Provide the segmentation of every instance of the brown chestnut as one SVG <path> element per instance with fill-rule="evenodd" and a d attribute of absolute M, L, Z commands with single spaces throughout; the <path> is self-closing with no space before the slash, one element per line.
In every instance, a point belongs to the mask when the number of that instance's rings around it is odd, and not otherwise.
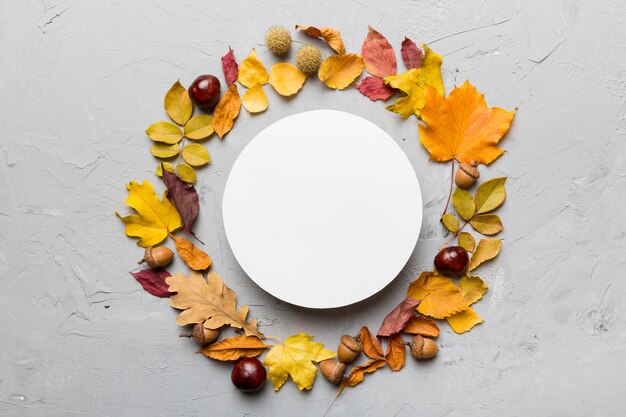
<path fill-rule="evenodd" d="M 267 377 L 266 370 L 262 363 L 257 358 L 245 358 L 240 360 L 235 364 L 231 373 L 231 381 L 237 388 L 245 392 L 249 392 L 259 390 L 264 384 Z"/>

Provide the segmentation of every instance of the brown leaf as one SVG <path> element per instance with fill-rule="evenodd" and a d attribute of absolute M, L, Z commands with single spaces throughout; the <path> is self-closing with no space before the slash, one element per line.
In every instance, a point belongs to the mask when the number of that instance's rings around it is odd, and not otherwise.
<path fill-rule="evenodd" d="M 396 57 L 393 48 L 384 36 L 370 26 L 369 26 L 368 34 L 362 46 L 361 56 L 362 55 L 366 71 L 372 75 L 379 78 L 383 78 L 390 75 L 395 75 L 397 71 L 396 62 Z"/>
<path fill-rule="evenodd" d="M 420 302 L 419 300 L 409 297 L 404 300 L 391 312 L 386 316 L 377 334 L 377 337 L 391 336 L 400 333 L 408 321 L 416 315 L 416 309 Z"/>
<path fill-rule="evenodd" d="M 401 369 L 405 364 L 406 346 L 402 337 L 399 333 L 389 337 L 388 342 L 388 346 L 386 354 L 385 359 L 388 364 L 393 371 L 397 371 Z"/>
<path fill-rule="evenodd" d="M 369 357 L 373 359 L 384 359 L 383 351 L 377 339 L 372 336 L 369 330 L 365 325 L 360 330 L 359 334 L 359 338 L 363 346 L 363 352 Z"/>
<path fill-rule="evenodd" d="M 403 61 L 407 69 L 418 68 L 421 66 L 424 56 L 423 51 L 412 40 L 407 37 L 406 36 L 401 45 L 401 53 Z"/>
<path fill-rule="evenodd" d="M 241 335 L 222 340 L 202 348 L 199 352 L 212 359 L 223 361 L 234 361 L 243 358 L 249 358 L 259 356 L 266 349 L 270 347 L 266 345 L 257 337 Z"/>
<path fill-rule="evenodd" d="M 160 298 L 165 298 L 170 297 L 170 293 L 168 290 L 168 286 L 164 280 L 171 275 L 168 271 L 162 268 L 156 268 L 154 269 L 146 269 L 135 272 L 131 272 L 131 274 L 140 284 L 144 289 L 144 290 L 153 295 Z"/>
<path fill-rule="evenodd" d="M 229 87 L 218 103 L 214 111 L 213 127 L 220 138 L 227 134 L 232 128 L 235 120 L 239 113 L 241 105 L 241 99 L 238 92 L 237 85 L 233 83 Z"/>
<path fill-rule="evenodd" d="M 431 337 L 435 338 L 439 336 L 440 330 L 435 322 L 420 315 L 412 318 L 405 326 L 402 333 L 421 335 L 427 337 Z"/>
<path fill-rule="evenodd" d="M 195 246 L 192 242 L 182 237 L 178 237 L 171 235 L 172 239 L 174 240 L 177 251 L 179 255 L 190 268 L 197 271 L 201 271 L 206 269 L 211 265 L 212 261 L 209 255 Z"/>
<path fill-rule="evenodd" d="M 345 48 L 340 32 L 334 29 L 329 27 L 325 27 L 318 29 L 317 27 L 309 26 L 295 25 L 296 30 L 301 30 L 311 37 L 324 39 L 332 49 L 336 51 L 339 55 L 345 54 Z"/>
<path fill-rule="evenodd" d="M 381 100 L 386 100 L 391 97 L 395 95 L 397 91 L 384 83 L 382 79 L 375 77 L 364 77 L 361 81 L 356 87 L 361 93 L 367 97 L 372 101 Z"/>
<path fill-rule="evenodd" d="M 186 183 L 179 178 L 174 174 L 163 168 L 163 181 L 168 190 L 167 196 L 180 214 L 182 220 L 183 230 L 191 236 L 196 236 L 192 230 L 193 224 L 199 212 L 199 204 L 198 195 L 194 186 Z"/>
<path fill-rule="evenodd" d="M 229 52 L 221 58 L 222 67 L 227 86 L 231 85 L 237 80 L 238 74 L 238 65 L 235 59 L 234 55 L 234 51 L 229 47 Z"/>
<path fill-rule="evenodd" d="M 364 365 L 358 366 L 354 366 L 351 371 L 349 375 L 341 381 L 339 388 L 338 395 L 347 387 L 353 387 L 359 384 L 364 380 L 365 374 L 372 373 L 385 366 L 388 363 L 383 359 L 373 359 Z"/>

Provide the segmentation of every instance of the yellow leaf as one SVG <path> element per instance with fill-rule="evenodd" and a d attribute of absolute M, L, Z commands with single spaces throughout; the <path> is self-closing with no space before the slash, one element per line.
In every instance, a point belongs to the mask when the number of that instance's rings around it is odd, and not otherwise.
<path fill-rule="evenodd" d="M 238 80 L 241 84 L 248 88 L 253 88 L 258 82 L 262 85 L 268 82 L 269 76 L 261 61 L 257 57 L 255 49 L 253 48 L 249 55 L 242 61 L 239 67 Z"/>
<path fill-rule="evenodd" d="M 123 217 L 116 211 L 116 215 L 125 223 L 125 231 L 128 236 L 141 238 L 137 244 L 143 247 L 153 246 L 158 244 L 164 240 L 170 232 L 173 232 L 181 227 L 181 218 L 177 210 L 169 201 L 164 193 L 162 200 L 158 199 L 150 182 L 145 180 L 141 185 L 135 181 L 132 181 L 126 185 L 129 193 L 125 203 L 138 213 Z"/>
<path fill-rule="evenodd" d="M 441 219 L 442 221 L 445 226 L 450 232 L 455 233 L 459 231 L 459 222 L 457 218 L 452 214 L 448 213 L 443 215 Z"/>
<path fill-rule="evenodd" d="M 193 107 L 187 90 L 177 81 L 169 90 L 165 95 L 164 106 L 167 113 L 174 122 L 180 125 L 185 125 L 191 116 L 193 111 Z"/>
<path fill-rule="evenodd" d="M 498 233 L 504 229 L 502 223 L 498 215 L 492 214 L 482 214 L 474 217 L 470 222 L 470 223 L 475 230 L 484 235 L 494 235 Z"/>
<path fill-rule="evenodd" d="M 160 122 L 156 122 L 146 129 L 146 133 L 153 141 L 160 142 L 168 144 L 175 144 L 179 142 L 182 138 L 183 134 L 180 128 L 174 124 L 167 122 L 162 121 Z"/>
<path fill-rule="evenodd" d="M 471 194 L 467 191 L 459 188 L 457 188 L 453 194 L 452 199 L 453 204 L 455 209 L 461 218 L 466 221 L 472 218 L 474 215 L 476 207 L 474 199 Z"/>
<path fill-rule="evenodd" d="M 332 28 L 328 27 L 324 27 L 320 29 L 312 26 L 308 26 L 295 25 L 296 30 L 302 30 L 310 36 L 314 38 L 321 38 L 325 40 L 332 49 L 336 51 L 339 55 L 345 54 L 345 48 L 340 32 Z"/>
<path fill-rule="evenodd" d="M 283 344 L 278 344 L 272 347 L 265 358 L 263 364 L 269 367 L 268 376 L 277 392 L 290 376 L 300 390 L 311 388 L 317 372 L 317 368 L 313 363 L 332 358 L 335 356 L 335 352 L 323 349 L 323 344 L 311 341 L 313 337 L 304 333 L 288 337 Z"/>
<path fill-rule="evenodd" d="M 515 111 L 506 111 L 500 108 L 491 108 L 487 107 L 484 96 L 477 92 L 476 88 L 466 81 L 461 87 L 456 87 L 445 99 L 440 92 L 432 88 L 427 89 L 425 104 L 421 112 L 421 118 L 427 124 L 419 126 L 420 141 L 430 154 L 430 159 L 441 162 L 448 161 L 452 159 L 470 164 L 475 162 L 487 165 L 500 156 L 504 151 L 496 146 L 508 130 L 513 119 Z"/>
<path fill-rule="evenodd" d="M 271 67 L 270 73 L 269 84 L 280 94 L 284 96 L 290 96 L 296 94 L 302 87 L 308 75 L 299 70 L 294 66 L 288 63 L 277 63 Z"/>
<path fill-rule="evenodd" d="M 506 197 L 506 192 L 505 185 L 506 177 L 502 177 L 500 178 L 495 178 L 481 184 L 476 191 L 476 206 L 478 214 L 486 213 L 495 209 L 503 203 Z"/>
<path fill-rule="evenodd" d="M 181 164 L 176 167 L 177 175 L 182 181 L 183 181 L 190 184 L 195 184 L 196 182 L 196 174 L 193 168 L 190 166 L 186 164 Z"/>
<path fill-rule="evenodd" d="M 150 151 L 152 155 L 158 158 L 164 159 L 171 158 L 177 155 L 180 151 L 180 147 L 178 144 L 174 144 L 168 145 L 169 144 L 156 143 L 150 147 Z"/>
<path fill-rule="evenodd" d="M 209 272 L 207 279 L 199 272 L 191 270 L 188 278 L 181 273 L 176 273 L 166 279 L 170 292 L 177 293 L 170 296 L 170 305 L 176 309 L 183 310 L 179 315 L 176 321 L 180 326 L 204 322 L 204 328 L 217 329 L 225 325 L 244 330 L 246 336 L 264 337 L 258 330 L 257 318 L 248 323 L 246 319 L 249 309 L 247 305 L 236 310 L 236 293 L 225 285 L 219 275 L 214 272 Z"/>
<path fill-rule="evenodd" d="M 222 340 L 201 348 L 199 352 L 212 359 L 223 361 L 234 361 L 243 358 L 247 358 L 259 356 L 263 351 L 269 347 L 262 342 L 258 337 L 241 335 Z"/>
<path fill-rule="evenodd" d="M 199 167 L 207 164 L 211 161 L 210 156 L 208 151 L 205 147 L 200 144 L 194 143 L 185 146 L 182 151 L 182 157 L 190 166 L 195 167 Z"/>
<path fill-rule="evenodd" d="M 435 322 L 424 317 L 420 315 L 417 315 L 408 321 L 403 330 L 403 333 L 410 334 L 418 334 L 427 337 L 431 337 L 435 338 L 439 336 L 440 330 Z"/>
<path fill-rule="evenodd" d="M 470 330 L 478 324 L 483 323 L 483 319 L 478 316 L 474 310 L 470 306 L 467 309 L 454 315 L 447 318 L 447 320 L 451 328 L 458 334 L 462 334 Z"/>
<path fill-rule="evenodd" d="M 157 167 L 156 172 L 157 176 L 162 177 L 163 175 L 163 167 L 164 169 L 170 172 L 174 172 L 174 167 L 172 163 L 168 162 L 161 162 L 161 163 L 157 165 Z"/>
<path fill-rule="evenodd" d="M 405 119 L 413 114 L 420 116 L 420 111 L 424 106 L 426 102 L 426 92 L 431 85 L 442 95 L 444 94 L 444 87 L 441 72 L 442 56 L 434 52 L 426 45 L 422 45 L 424 52 L 424 58 L 420 67 L 411 69 L 401 74 L 385 77 L 384 82 L 391 87 L 402 91 L 405 95 L 397 99 L 395 103 L 387 107 L 387 110 L 400 114 Z"/>
<path fill-rule="evenodd" d="M 493 238 L 486 238 L 480 240 L 471 258 L 469 263 L 468 272 L 472 271 L 484 262 L 494 258 L 498 255 L 501 247 L 501 240 Z"/>
<path fill-rule="evenodd" d="M 203 114 L 201 115 L 195 116 L 186 123 L 184 127 L 184 134 L 186 138 L 193 140 L 202 140 L 207 138 L 214 132 L 213 123 L 213 117 L 209 115 Z"/>
<path fill-rule="evenodd" d="M 208 254 L 198 248 L 190 241 L 182 237 L 178 237 L 171 235 L 172 239 L 174 240 L 177 251 L 179 255 L 183 260 L 192 270 L 199 271 L 207 269 L 211 265 L 212 261 Z"/>
<path fill-rule="evenodd" d="M 351 370 L 349 375 L 341 381 L 339 388 L 338 395 L 347 387 L 353 387 L 359 384 L 364 380 L 365 374 L 372 373 L 385 366 L 388 363 L 383 359 L 372 359 L 364 365 L 354 366 Z"/>
<path fill-rule="evenodd" d="M 268 100 L 266 95 L 261 84 L 257 83 L 255 86 L 245 92 L 242 98 L 242 102 L 245 109 L 250 113 L 257 113 L 262 112 L 266 110 L 268 106 Z"/>
<path fill-rule="evenodd" d="M 229 87 L 216 106 L 214 113 L 213 127 L 220 138 L 221 138 L 232 129 L 235 120 L 239 113 L 241 105 L 241 99 L 238 92 L 237 85 L 233 82 Z"/>
<path fill-rule="evenodd" d="M 469 252 L 473 252 L 475 248 L 475 240 L 473 236 L 469 233 L 465 232 L 460 232 L 458 238 L 458 244 Z"/>
<path fill-rule="evenodd" d="M 364 68 L 364 64 L 361 56 L 352 53 L 345 55 L 332 55 L 322 62 L 318 72 L 319 79 L 324 82 L 330 88 L 341 90 L 346 88 L 360 76 Z"/>
<path fill-rule="evenodd" d="M 417 309 L 420 313 L 440 320 L 465 309 L 468 307 L 462 297 L 459 289 L 452 280 L 441 275 L 435 271 L 430 272 L 422 272 L 416 281 L 411 283 L 407 291 L 407 296 L 412 297 L 421 301 Z"/>
<path fill-rule="evenodd" d="M 488 287 L 480 277 L 476 276 L 465 276 L 458 282 L 458 286 L 461 292 L 462 297 L 468 306 L 472 304 L 481 299 L 488 289 Z"/>

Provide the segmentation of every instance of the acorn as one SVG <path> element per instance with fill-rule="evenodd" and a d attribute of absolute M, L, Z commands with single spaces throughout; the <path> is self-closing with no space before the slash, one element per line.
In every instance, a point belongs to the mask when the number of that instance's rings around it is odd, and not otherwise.
<path fill-rule="evenodd" d="M 143 259 L 137 262 L 139 264 L 146 263 L 152 269 L 164 266 L 168 264 L 172 261 L 174 253 L 172 250 L 164 246 L 154 247 L 150 246 L 146 248 Z"/>
<path fill-rule="evenodd" d="M 337 356 L 340 362 L 345 363 L 350 363 L 354 361 L 359 355 L 363 350 L 363 346 L 361 342 L 356 338 L 352 336 L 346 335 L 342 335 L 340 341 L 340 343 L 337 349 Z"/>
<path fill-rule="evenodd" d="M 410 344 L 410 353 L 414 358 L 419 360 L 424 359 L 428 359 L 432 358 L 437 355 L 439 349 L 436 344 L 433 340 L 429 338 L 425 338 L 420 335 L 416 335 L 412 340 Z"/>
<path fill-rule="evenodd" d="M 477 168 L 478 163 L 475 161 L 471 164 L 461 162 L 459 166 L 460 169 L 456 172 L 455 181 L 458 188 L 465 189 L 471 187 L 480 176 L 480 174 Z"/>
<path fill-rule="evenodd" d="M 346 365 L 333 359 L 328 359 L 320 362 L 320 369 L 322 374 L 331 384 L 336 385 L 340 383 L 343 377 L 345 371 Z"/>
<path fill-rule="evenodd" d="M 220 329 L 208 329 L 204 327 L 203 323 L 198 323 L 194 325 L 192 332 L 192 336 L 194 340 L 199 346 L 203 346 L 212 343 L 218 339 L 220 333 Z"/>

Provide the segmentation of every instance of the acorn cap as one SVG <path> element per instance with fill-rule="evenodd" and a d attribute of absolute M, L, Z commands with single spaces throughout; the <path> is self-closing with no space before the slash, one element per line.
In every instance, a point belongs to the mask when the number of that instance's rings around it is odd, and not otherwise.
<path fill-rule="evenodd" d="M 475 161 L 471 164 L 469 164 L 464 162 L 460 163 L 459 168 L 474 179 L 478 179 L 480 176 L 480 174 L 477 168 L 478 163 Z"/>

